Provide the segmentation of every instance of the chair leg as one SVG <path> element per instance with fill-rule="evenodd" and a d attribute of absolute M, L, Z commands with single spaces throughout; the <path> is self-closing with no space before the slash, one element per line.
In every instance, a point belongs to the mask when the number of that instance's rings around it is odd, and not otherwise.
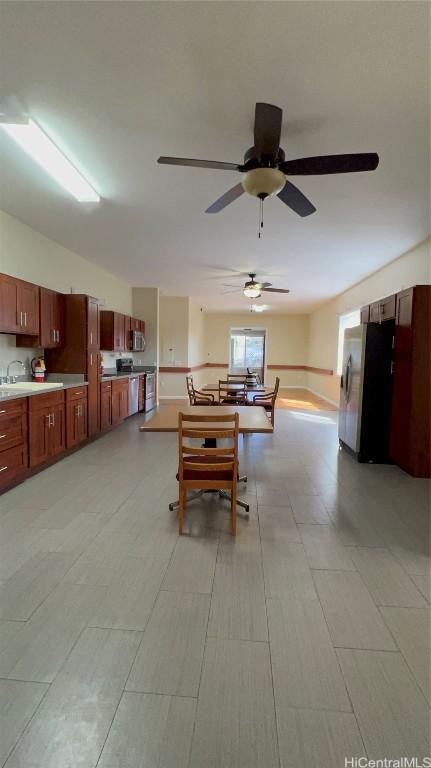
<path fill-rule="evenodd" d="M 232 536 L 236 536 L 237 518 L 237 498 L 236 500 L 237 490 L 236 483 L 234 483 L 231 493 L 231 532 Z"/>
<path fill-rule="evenodd" d="M 179 491 L 179 496 L 178 517 L 179 531 L 179 535 L 182 535 L 183 531 L 183 525 L 185 508 L 186 500 L 186 491 L 184 487 L 180 484 Z"/>

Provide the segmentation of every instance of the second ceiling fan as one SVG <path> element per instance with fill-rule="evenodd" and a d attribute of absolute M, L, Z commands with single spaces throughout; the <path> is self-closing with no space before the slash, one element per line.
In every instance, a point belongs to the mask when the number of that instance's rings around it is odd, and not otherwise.
<path fill-rule="evenodd" d="M 316 175 L 371 171 L 377 168 L 380 159 L 376 153 L 365 153 L 328 155 L 286 160 L 284 151 L 280 146 L 282 119 L 282 109 L 274 105 L 258 102 L 255 108 L 254 137 L 254 145 L 245 152 L 243 164 L 186 158 L 160 156 L 157 163 L 164 164 L 226 170 L 235 170 L 244 174 L 242 181 L 231 188 L 206 209 L 206 213 L 217 213 L 246 192 L 262 200 L 271 195 L 276 195 L 285 204 L 301 217 L 309 216 L 317 209 L 300 190 L 288 180 L 288 176 L 303 175 Z"/>

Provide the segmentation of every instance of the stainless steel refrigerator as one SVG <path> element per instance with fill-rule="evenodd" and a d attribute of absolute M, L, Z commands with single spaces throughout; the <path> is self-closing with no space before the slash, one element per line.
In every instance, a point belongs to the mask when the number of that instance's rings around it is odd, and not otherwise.
<path fill-rule="evenodd" d="M 392 358 L 394 327 L 394 321 L 386 321 L 382 323 L 371 323 L 359 325 L 344 331 L 343 366 L 340 387 L 339 434 L 340 447 L 346 449 L 355 455 L 359 461 L 384 463 L 389 461 L 389 437 L 392 388 Z"/>

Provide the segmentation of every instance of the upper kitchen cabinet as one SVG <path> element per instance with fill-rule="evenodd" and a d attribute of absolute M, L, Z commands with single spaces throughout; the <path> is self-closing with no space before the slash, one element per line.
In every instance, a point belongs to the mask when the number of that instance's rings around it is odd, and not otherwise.
<path fill-rule="evenodd" d="M 17 347 L 42 347 L 45 349 L 63 347 L 65 343 L 65 325 L 64 321 L 65 307 L 65 296 L 55 291 L 40 287 L 39 315 L 39 332 L 38 336 L 21 335 L 17 337 Z"/>
<path fill-rule="evenodd" d="M 99 305 L 97 299 L 88 296 L 87 321 L 87 330 L 88 334 L 87 343 L 88 349 L 93 349 L 98 350 L 100 347 L 100 318 Z"/>
<path fill-rule="evenodd" d="M 127 350 L 131 350 L 132 348 L 131 332 L 132 324 L 132 318 L 129 316 L 125 316 L 124 319 L 125 344 L 126 351 Z"/>
<path fill-rule="evenodd" d="M 396 302 L 396 295 L 394 294 L 371 304 L 369 310 L 369 322 L 381 322 L 395 318 Z"/>
<path fill-rule="evenodd" d="M 145 322 L 141 320 L 135 318 L 131 318 L 131 329 L 132 331 L 136 331 L 145 332 Z"/>
<path fill-rule="evenodd" d="M 117 312 L 102 310 L 100 313 L 100 349 L 107 351 L 122 351 L 126 350 L 125 326 L 125 316 Z"/>
<path fill-rule="evenodd" d="M 39 287 L 31 283 L 17 279 L 7 275 L 0 274 L 0 332 L 18 334 L 39 335 Z"/>

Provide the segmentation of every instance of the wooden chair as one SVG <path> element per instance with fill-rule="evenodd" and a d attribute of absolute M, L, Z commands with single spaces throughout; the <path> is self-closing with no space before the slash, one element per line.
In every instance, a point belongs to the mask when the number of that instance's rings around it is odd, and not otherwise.
<path fill-rule="evenodd" d="M 207 393 L 201 392 L 194 388 L 193 379 L 192 375 L 186 375 L 186 381 L 187 391 L 189 399 L 190 405 L 216 405 L 214 397 L 213 393 Z"/>
<path fill-rule="evenodd" d="M 272 391 L 254 395 L 252 399 L 251 405 L 260 405 L 264 407 L 270 417 L 272 426 L 274 427 L 274 419 L 275 405 L 278 393 L 280 381 L 279 377 L 276 377 L 275 387 Z"/>
<path fill-rule="evenodd" d="M 258 373 L 247 368 L 247 377 L 254 377 L 255 383 L 259 385 L 263 384 L 262 383 L 259 373 Z"/>
<path fill-rule="evenodd" d="M 218 399 L 219 404 L 238 405 L 247 405 L 247 387 L 245 381 L 240 382 L 238 381 L 235 382 L 227 380 L 219 380 Z"/>
<path fill-rule="evenodd" d="M 179 445 L 179 467 L 177 476 L 179 483 L 179 505 L 178 512 L 179 532 L 182 536 L 185 509 L 188 490 L 208 490 L 229 491 L 231 504 L 231 534 L 236 536 L 236 516 L 238 469 L 238 441 L 239 419 L 238 413 L 226 415 L 187 415 L 180 412 L 178 425 Z M 201 440 L 207 438 L 228 440 L 232 444 L 227 447 L 214 447 L 208 448 L 203 446 L 185 445 L 184 440 L 189 439 Z"/>

